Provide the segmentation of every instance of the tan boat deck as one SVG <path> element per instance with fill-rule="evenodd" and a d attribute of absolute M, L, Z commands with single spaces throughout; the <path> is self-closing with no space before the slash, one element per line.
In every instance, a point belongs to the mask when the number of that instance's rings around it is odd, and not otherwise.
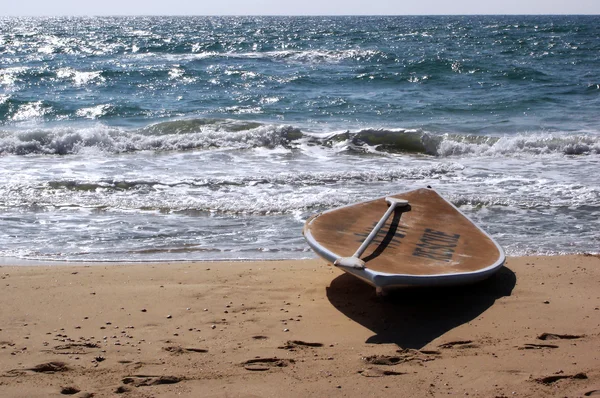
<path fill-rule="evenodd" d="M 473 272 L 486 268 L 497 263 L 501 256 L 499 249 L 491 239 L 449 203 L 430 188 L 417 190 L 391 196 L 408 200 L 410 204 L 410 208 L 397 208 L 365 251 L 361 257 L 367 268 L 384 273 L 416 275 L 430 275 Z M 345 207 L 324 213 L 309 221 L 306 226 L 316 241 L 329 250 L 343 257 L 352 256 L 388 208 L 387 202 L 382 198 L 376 200 Z"/>

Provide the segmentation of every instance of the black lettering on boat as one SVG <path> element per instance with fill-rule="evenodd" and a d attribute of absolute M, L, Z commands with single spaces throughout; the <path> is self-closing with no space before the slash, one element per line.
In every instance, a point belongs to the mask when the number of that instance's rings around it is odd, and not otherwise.
<path fill-rule="evenodd" d="M 452 257 L 452 253 L 438 253 L 430 251 L 427 251 L 420 248 L 416 248 L 413 253 L 413 256 L 418 257 L 426 258 L 439 261 L 448 262 L 449 262 Z"/>
<path fill-rule="evenodd" d="M 431 259 L 439 261 L 450 262 L 455 251 L 457 245 L 460 238 L 460 234 L 450 234 L 445 232 L 426 228 L 421 238 L 417 244 L 413 252 L 412 256 Z"/>

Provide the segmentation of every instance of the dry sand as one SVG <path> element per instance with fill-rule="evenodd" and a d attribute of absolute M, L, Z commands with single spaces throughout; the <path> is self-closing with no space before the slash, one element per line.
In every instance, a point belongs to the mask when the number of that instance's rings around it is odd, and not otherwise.
<path fill-rule="evenodd" d="M 467 287 L 397 291 L 384 299 L 377 298 L 373 288 L 319 260 L 228 263 L 182 263 L 74 266 L 0 266 L 0 397 L 55 397 L 67 395 L 86 397 L 237 397 L 372 396 L 421 397 L 456 396 L 483 397 L 573 397 L 600 396 L 600 257 L 578 256 L 508 258 L 505 268 L 489 280 Z"/>

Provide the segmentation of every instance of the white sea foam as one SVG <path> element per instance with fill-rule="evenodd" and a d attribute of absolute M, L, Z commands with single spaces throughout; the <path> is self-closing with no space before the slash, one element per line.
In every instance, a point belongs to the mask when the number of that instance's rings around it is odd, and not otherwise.
<path fill-rule="evenodd" d="M 505 136 L 497 138 L 491 137 L 484 142 L 470 142 L 446 136 L 439 144 L 437 151 L 438 156 L 461 156 L 465 155 L 478 156 L 502 156 L 523 154 L 536 155 L 560 154 L 569 155 L 592 154 L 600 154 L 600 137 L 594 135 L 572 134 L 520 134 L 513 136 Z"/>
<path fill-rule="evenodd" d="M 44 54 L 51 54 L 55 52 L 55 48 L 54 46 L 50 44 L 46 44 L 37 48 L 37 52 Z"/>
<path fill-rule="evenodd" d="M 98 146 L 101 150 L 115 153 L 148 150 L 167 151 L 197 149 L 222 149 L 275 148 L 279 147 L 300 149 L 308 155 L 318 157 L 347 151 L 377 154 L 381 156 L 394 156 L 405 153 L 426 154 L 442 158 L 485 157 L 600 155 L 600 137 L 592 134 L 524 134 L 500 137 L 465 135 L 441 135 L 406 129 L 362 129 L 354 132 L 340 131 L 329 133 L 306 133 L 290 126 L 231 121 L 225 120 L 193 119 L 178 121 L 166 122 L 140 130 L 115 129 L 100 125 L 92 127 L 69 128 L 63 127 L 36 131 L 40 138 L 15 144 L 10 138 L 0 138 L 0 151 L 21 153 L 27 148 L 36 153 L 75 153 L 82 148 Z M 13 114 L 11 121 L 36 120 L 53 110 L 39 101 L 22 105 Z M 81 108 L 75 112 L 79 118 L 97 119 L 111 112 L 112 104 L 101 104 L 96 106 Z M 264 110 L 259 106 L 234 106 L 221 110 L 233 114 L 260 114 Z M 79 144 L 71 147 L 60 144 L 66 136 L 79 137 Z M 95 137 L 103 136 L 101 140 L 88 139 L 92 131 Z M 279 99 L 269 98 L 264 101 L 267 105 Z M 0 100 L 5 102 L 10 99 L 5 96 Z M 28 132 L 18 137 L 29 137 Z"/>
<path fill-rule="evenodd" d="M 77 110 L 76 113 L 77 116 L 90 119 L 96 119 L 105 115 L 109 112 L 113 105 L 107 104 L 98 105 L 93 107 L 82 108 Z"/>
<path fill-rule="evenodd" d="M 263 104 L 273 104 L 279 102 L 281 98 L 279 97 L 274 96 L 272 97 L 264 97 L 260 99 L 260 103 Z"/>
<path fill-rule="evenodd" d="M 572 250 L 589 250 L 593 229 L 597 223 L 600 194 L 593 175 L 596 163 L 593 156 L 579 159 L 577 169 L 562 166 L 570 157 L 541 158 L 524 156 L 482 159 L 472 156 L 449 159 L 434 157 L 378 157 L 336 153 L 331 147 L 311 145 L 302 137 L 300 148 L 318 148 L 322 157 L 307 156 L 305 151 L 284 150 L 277 144 L 283 135 L 273 125 L 226 132 L 224 123 L 208 123 L 203 132 L 185 133 L 180 125 L 166 125 L 149 135 L 101 126 L 77 131 L 53 130 L 53 137 L 31 132 L 23 141 L 53 142 L 55 149 L 82 146 L 78 155 L 58 158 L 36 156 L 0 157 L 0 174 L 11 175 L 10 179 L 0 183 L 0 209 L 20 209 L 19 226 L 4 225 L 44 241 L 36 244 L 40 251 L 23 254 L 29 257 L 44 257 L 43 252 L 53 253 L 59 248 L 72 257 L 87 256 L 81 248 L 66 248 L 60 241 L 65 225 L 91 257 L 97 249 L 99 258 L 107 260 L 106 241 L 93 250 L 94 243 L 85 240 L 100 234 L 124 251 L 114 255 L 122 259 L 127 250 L 151 248 L 155 239 L 163 245 L 166 238 L 185 243 L 171 245 L 179 249 L 192 243 L 206 250 L 217 247 L 216 258 L 224 258 L 227 242 L 235 241 L 240 252 L 258 247 L 280 250 L 293 242 L 300 251 L 304 247 L 299 232 L 305 217 L 318 211 L 431 184 L 501 242 L 509 254 L 526 251 L 530 254 L 564 246 L 564 236 L 579 236 L 583 243 L 573 242 Z M 81 151 L 92 148 L 165 148 L 167 142 L 182 144 L 178 139 L 201 141 L 205 144 L 257 149 L 253 151 L 244 150 L 177 152 L 166 153 L 144 152 L 123 156 Z M 143 247 L 134 246 L 133 240 L 119 240 L 123 232 L 143 238 Z M 46 209 L 29 225 L 24 219 L 30 209 Z M 532 250 L 530 235 L 540 230 L 545 234 Z M 12 241 L 7 249 L 17 253 L 19 249 Z M 193 235 L 205 229 L 209 238 Z M 313 135 L 310 139 L 327 138 L 325 133 Z M 240 228 L 249 231 L 241 237 L 235 234 Z M 172 260 L 174 253 L 167 251 L 162 255 Z M 245 126 L 240 122 L 229 130 Z M 147 228 L 150 216 L 153 228 Z M 552 223 L 552 228 L 546 228 L 544 223 Z"/>
<path fill-rule="evenodd" d="M 0 86 L 4 86 L 8 88 L 13 87 L 18 80 L 18 75 L 26 72 L 28 68 L 24 67 L 11 67 L 9 68 L 0 69 Z"/>
<path fill-rule="evenodd" d="M 129 33 L 133 36 L 140 37 L 150 37 L 154 36 L 154 33 L 152 31 L 146 30 L 134 30 Z"/>
<path fill-rule="evenodd" d="M 239 52 L 228 52 L 202 51 L 198 44 L 192 47 L 192 54 L 168 54 L 154 53 L 132 54 L 132 56 L 139 58 L 155 58 L 158 60 L 164 60 L 172 62 L 178 62 L 213 58 L 248 59 L 271 59 L 281 61 L 290 61 L 296 63 L 337 63 L 347 60 L 353 60 L 362 61 L 379 56 L 386 57 L 386 55 L 380 51 L 376 50 L 356 49 L 340 50 L 290 50 Z"/>
<path fill-rule="evenodd" d="M 244 106 L 233 106 L 231 107 L 227 107 L 223 110 L 228 113 L 240 115 L 243 114 L 259 114 L 263 112 L 262 108 L 260 107 Z"/>
<path fill-rule="evenodd" d="M 183 76 L 185 72 L 179 65 L 174 65 L 169 71 L 169 79 L 174 80 L 175 80 Z"/>
<path fill-rule="evenodd" d="M 102 75 L 102 71 L 78 71 L 71 68 L 62 68 L 57 71 L 56 74 L 59 79 L 71 79 L 76 86 L 82 86 L 87 85 L 93 83 L 103 83 L 106 79 Z"/>
<path fill-rule="evenodd" d="M 51 111 L 51 107 L 44 106 L 43 101 L 36 101 L 19 106 L 19 107 L 10 120 L 18 122 L 35 119 L 39 119 L 40 118 Z"/>

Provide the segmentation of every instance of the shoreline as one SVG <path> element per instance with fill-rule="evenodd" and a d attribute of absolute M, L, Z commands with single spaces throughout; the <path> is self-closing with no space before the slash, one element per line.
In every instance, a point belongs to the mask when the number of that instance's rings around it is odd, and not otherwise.
<path fill-rule="evenodd" d="M 210 263 L 230 263 L 232 264 L 250 262 L 266 262 L 264 263 L 281 262 L 310 261 L 319 259 L 315 254 L 314 257 L 295 259 L 234 259 L 200 260 L 152 260 L 128 261 L 114 260 L 98 261 L 94 260 L 86 261 L 62 260 L 38 260 L 0 257 L 0 268 L 5 267 L 27 267 L 50 266 L 68 267 L 87 266 L 108 266 L 113 265 L 118 266 L 141 265 L 145 264 L 147 265 L 176 264 L 188 264 L 195 263 L 199 264 Z"/>
<path fill-rule="evenodd" d="M 384 299 L 375 297 L 375 289 L 319 259 L 299 260 L 76 264 L 56 264 L 49 266 L 0 265 L 0 297 L 4 305 L 0 315 L 0 395 L 15 397 L 59 397 L 67 394 L 79 397 L 209 396 L 214 397 L 291 396 L 380 396 L 392 392 L 401 396 L 511 396 L 521 397 L 554 396 L 582 397 L 600 395 L 600 293 L 600 256 L 592 255 L 508 257 L 504 267 L 488 280 L 468 286 L 396 290 Z"/>
<path fill-rule="evenodd" d="M 210 263 L 222 264 L 231 263 L 231 264 L 264 262 L 265 263 L 315 261 L 321 261 L 325 266 L 325 260 L 314 254 L 313 256 L 304 258 L 260 259 L 217 259 L 199 260 L 195 259 L 191 260 L 140 260 L 136 261 L 114 260 L 99 261 L 95 260 L 86 261 L 66 260 L 46 260 L 24 259 L 13 257 L 0 257 L 0 269 L 3 267 L 29 267 L 52 266 L 64 267 L 109 266 L 113 265 L 118 266 L 147 265 L 176 264 L 212 264 Z M 526 255 L 507 255 L 506 258 L 554 257 L 575 257 L 579 256 L 586 257 L 596 257 L 600 258 L 600 252 L 583 252 L 579 253 L 534 254 Z"/>

